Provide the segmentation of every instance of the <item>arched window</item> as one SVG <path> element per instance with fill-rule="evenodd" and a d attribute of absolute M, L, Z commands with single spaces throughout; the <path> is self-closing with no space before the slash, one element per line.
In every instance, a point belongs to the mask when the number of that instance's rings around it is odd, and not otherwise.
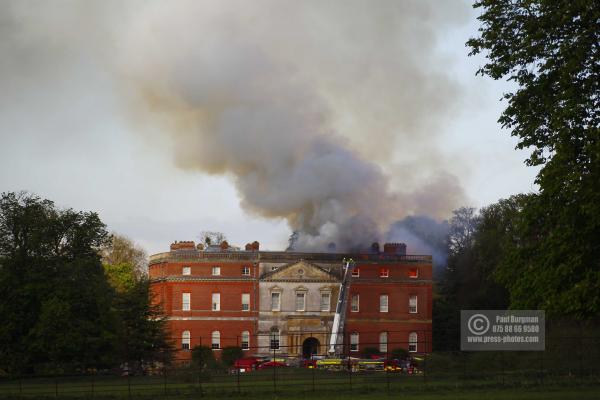
<path fill-rule="evenodd" d="M 211 347 L 213 350 L 217 350 L 220 349 L 220 332 L 218 331 L 213 331 L 211 337 Z"/>
<path fill-rule="evenodd" d="M 382 353 L 387 353 L 388 349 L 388 333 L 386 332 L 381 332 L 379 335 L 379 351 Z"/>
<path fill-rule="evenodd" d="M 241 335 L 241 346 L 242 350 L 248 350 L 249 348 L 250 335 L 249 331 L 243 331 Z"/>
<path fill-rule="evenodd" d="M 187 350 L 191 349 L 190 348 L 191 336 L 190 331 L 187 330 L 182 332 L 181 343 L 182 349 Z"/>
<path fill-rule="evenodd" d="M 417 352 L 417 349 L 418 337 L 416 332 L 412 332 L 409 334 L 408 341 L 409 339 L 408 350 L 410 352 Z"/>
<path fill-rule="evenodd" d="M 359 349 L 359 333 L 357 332 L 353 332 L 350 336 L 350 351 L 358 351 Z"/>
<path fill-rule="evenodd" d="M 280 332 L 278 327 L 272 327 L 270 331 L 270 349 L 273 350 L 279 350 L 280 346 Z"/>

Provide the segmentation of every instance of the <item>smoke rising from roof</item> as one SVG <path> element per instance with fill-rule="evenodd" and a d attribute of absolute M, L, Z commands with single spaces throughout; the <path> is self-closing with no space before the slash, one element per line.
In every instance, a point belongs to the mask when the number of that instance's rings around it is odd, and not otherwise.
<path fill-rule="evenodd" d="M 459 86 L 446 71 L 447 58 L 435 47 L 441 33 L 465 22 L 467 4 L 420 1 L 252 1 L 226 1 L 131 2 L 117 13 L 96 4 L 93 11 L 71 2 L 66 22 L 77 29 L 58 30 L 65 18 L 41 3 L 34 7 L 17 6 L 27 24 L 5 25 L 5 30 L 18 31 L 9 51 L 38 55 L 34 63 L 25 59 L 33 69 L 55 68 L 49 76 L 59 75 L 61 66 L 95 62 L 109 73 L 118 100 L 131 109 L 128 116 L 136 128 L 153 140 L 149 130 L 170 136 L 175 163 L 183 169 L 230 176 L 247 211 L 266 217 L 287 219 L 291 229 L 299 232 L 298 249 L 324 248 L 328 242 L 337 242 L 339 250 L 364 245 L 383 237 L 390 223 L 412 213 L 444 217 L 465 198 L 458 179 L 448 171 L 435 141 L 462 96 Z M 106 89 L 106 80 L 83 78 L 89 91 Z M 6 68 L 22 68 L 18 60 Z M 390 169 L 401 161 L 403 170 Z M 415 176 L 419 179 L 401 179 L 397 176 Z M 59 32 L 44 38 L 45 31 Z"/>

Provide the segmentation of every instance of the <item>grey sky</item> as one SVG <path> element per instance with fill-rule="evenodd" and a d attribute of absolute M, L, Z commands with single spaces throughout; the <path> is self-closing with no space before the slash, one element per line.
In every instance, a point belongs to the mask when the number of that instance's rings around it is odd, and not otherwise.
<path fill-rule="evenodd" d="M 264 248 L 283 249 L 290 231 L 285 218 L 261 218 L 265 211 L 246 212 L 239 202 L 251 194 L 234 182 L 239 169 L 224 170 L 225 175 L 206 175 L 203 163 L 192 158 L 192 168 L 182 168 L 182 146 L 189 146 L 159 121 L 161 117 L 133 107 L 128 74 L 162 83 L 163 69 L 192 64 L 192 81 L 183 80 L 184 88 L 227 80 L 226 86 L 239 75 L 229 63 L 256 42 L 276 72 L 292 62 L 299 71 L 299 84 L 306 86 L 310 96 L 326 103 L 332 128 L 359 157 L 378 163 L 395 191 L 410 191 L 402 198 L 411 210 L 430 210 L 437 218 L 447 216 L 452 208 L 461 205 L 482 206 L 515 193 L 534 190 L 533 181 L 536 171 L 523 165 L 526 153 L 514 151 L 515 140 L 495 122 L 504 105 L 498 101 L 508 85 L 474 76 L 481 59 L 468 57 L 464 43 L 478 28 L 474 13 L 465 2 L 429 2 L 424 6 L 409 2 L 405 9 L 397 11 L 394 2 L 331 2 L 328 10 L 319 9 L 316 2 L 299 3 L 289 11 L 264 0 L 250 10 L 233 1 L 223 7 L 210 2 L 176 2 L 144 7 L 145 2 L 114 3 L 65 1 L 48 3 L 2 2 L 0 16 L 0 191 L 27 190 L 55 201 L 60 206 L 97 211 L 110 229 L 129 236 L 152 253 L 166 250 L 172 240 L 196 239 L 201 230 L 223 230 L 236 245 L 259 239 Z M 215 48 L 195 53 L 205 31 L 185 15 L 200 11 L 206 25 L 214 23 L 221 32 L 212 43 Z M 204 70 L 206 62 L 185 58 L 212 56 L 225 60 L 214 70 Z M 246 36 L 253 37 L 228 53 L 217 47 L 228 44 L 228 34 L 235 40 Z M 346 83 L 360 81 L 363 71 L 376 79 L 349 92 Z M 387 12 L 370 12 L 368 7 L 394 7 L 396 18 L 384 18 Z M 402 58 L 394 61 L 377 51 L 379 39 L 381 52 L 402 51 Z M 346 54 L 362 61 L 345 66 L 337 58 Z M 304 16 L 291 18 L 287 34 L 281 18 L 289 13 Z M 173 35 L 186 33 L 179 51 Z M 337 17 L 339 5 L 346 13 L 346 26 Z M 196 79 L 196 72 L 215 74 L 208 80 Z M 425 71 L 410 83 L 406 74 Z M 350 31 L 350 36 L 336 40 L 336 34 Z M 413 31 L 421 33 L 418 39 L 409 39 Z M 203 85 L 198 93 L 213 93 Z M 262 69 L 252 76 L 264 78 Z M 369 106 L 358 107 L 367 97 Z M 154 32 L 160 40 L 150 43 Z M 355 25 L 360 37 L 352 37 Z M 178 65 L 169 61 L 180 58 Z"/>

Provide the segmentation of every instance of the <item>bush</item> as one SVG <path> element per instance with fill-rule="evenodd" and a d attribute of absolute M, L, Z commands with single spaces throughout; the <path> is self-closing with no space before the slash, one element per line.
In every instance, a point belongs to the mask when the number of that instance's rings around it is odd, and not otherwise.
<path fill-rule="evenodd" d="M 409 357 L 409 353 L 406 349 L 402 348 L 397 348 L 393 350 L 392 350 L 390 354 L 390 358 L 393 359 L 401 359 L 399 360 L 405 359 Z"/>
<path fill-rule="evenodd" d="M 363 349 L 363 354 L 365 358 L 368 358 L 373 355 L 380 355 L 381 353 L 378 348 L 374 347 L 367 347 Z"/>
<path fill-rule="evenodd" d="M 222 348 L 221 360 L 225 366 L 229 367 L 233 365 L 236 360 L 243 357 L 243 352 L 241 347 L 235 346 L 230 346 Z"/>
<path fill-rule="evenodd" d="M 217 362 L 214 356 L 212 349 L 207 346 L 195 346 L 192 350 L 192 362 L 198 367 L 202 370 L 209 369 L 213 369 L 217 367 Z"/>

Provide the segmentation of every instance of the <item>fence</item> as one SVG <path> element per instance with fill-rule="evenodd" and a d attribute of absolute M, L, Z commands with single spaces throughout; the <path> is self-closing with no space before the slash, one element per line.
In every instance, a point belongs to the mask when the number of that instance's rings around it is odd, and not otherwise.
<path fill-rule="evenodd" d="M 223 395 L 325 393 L 365 393 L 373 391 L 390 394 L 435 388 L 441 390 L 461 387 L 465 388 L 568 385 L 600 385 L 600 336 L 570 336 L 550 337 L 546 336 L 546 352 L 450 352 L 412 353 L 407 358 L 394 360 L 392 354 L 395 348 L 408 348 L 409 342 L 387 342 L 387 352 L 367 358 L 365 354 L 351 351 L 347 345 L 337 357 L 328 357 L 326 347 L 308 359 L 292 354 L 292 349 L 282 345 L 278 348 L 251 347 L 245 354 L 264 354 L 253 365 L 247 356 L 247 363 L 238 368 L 202 360 L 192 363 L 189 357 L 178 357 L 171 363 L 158 362 L 147 366 L 143 375 L 132 375 L 124 368 L 75 374 L 31 375 L 0 376 L 0 398 L 29 398 L 47 396 L 58 398 L 73 397 L 101 398 L 110 396 L 119 398 L 148 397 L 158 398 L 174 397 L 181 398 L 218 397 Z M 360 349 L 377 348 L 381 343 L 361 343 Z"/>

